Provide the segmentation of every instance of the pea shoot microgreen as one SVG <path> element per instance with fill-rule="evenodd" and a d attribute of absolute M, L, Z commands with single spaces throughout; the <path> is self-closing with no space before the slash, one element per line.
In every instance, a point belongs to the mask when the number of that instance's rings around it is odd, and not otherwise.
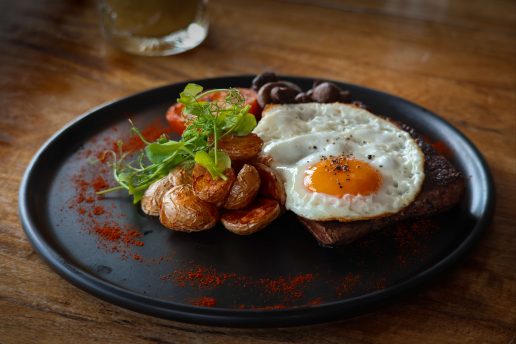
<path fill-rule="evenodd" d="M 206 168 L 213 178 L 228 178 L 222 173 L 231 166 L 231 161 L 228 155 L 223 151 L 218 149 L 218 141 L 226 135 L 233 135 L 244 136 L 250 133 L 256 125 L 256 118 L 249 112 L 250 106 L 245 104 L 245 99 L 236 88 L 222 89 L 215 89 L 204 91 L 202 86 L 191 83 L 184 88 L 176 102 L 184 105 L 183 115 L 187 118 L 187 126 L 180 140 L 174 141 L 163 135 L 154 142 L 148 142 L 130 120 L 132 130 L 145 144 L 145 148 L 130 162 L 125 161 L 130 157 L 122 151 L 122 143 L 118 144 L 118 152 L 110 151 L 113 158 L 113 177 L 119 185 L 112 188 L 100 191 L 99 194 L 125 189 L 133 196 L 133 203 L 139 202 L 147 188 L 153 183 L 167 175 L 175 167 L 181 165 L 192 165 L 196 163 Z M 217 92 L 224 92 L 224 98 L 210 100 L 208 96 Z"/>

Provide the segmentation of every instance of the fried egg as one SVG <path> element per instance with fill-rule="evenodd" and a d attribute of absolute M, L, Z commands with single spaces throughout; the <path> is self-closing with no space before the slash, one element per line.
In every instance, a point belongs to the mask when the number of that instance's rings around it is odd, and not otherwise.
<path fill-rule="evenodd" d="M 286 196 L 286 208 L 303 217 L 314 220 L 329 220 L 350 221 L 370 219 L 391 215 L 400 211 L 414 200 L 419 192 L 424 180 L 424 155 L 410 135 L 392 123 L 356 106 L 338 103 L 328 104 L 307 103 L 268 106 L 264 111 L 263 116 L 254 131 L 265 142 L 261 153 L 271 158 L 270 166 L 280 174 L 285 184 Z"/>

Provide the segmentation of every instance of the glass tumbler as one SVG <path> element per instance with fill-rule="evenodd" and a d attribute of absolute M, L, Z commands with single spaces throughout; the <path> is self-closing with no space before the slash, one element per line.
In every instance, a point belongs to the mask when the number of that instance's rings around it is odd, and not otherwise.
<path fill-rule="evenodd" d="M 99 7 L 101 18 L 101 24 L 104 35 L 117 47 L 127 52 L 140 55 L 157 56 L 174 55 L 191 49 L 199 45 L 205 38 L 208 32 L 209 22 L 207 10 L 207 0 L 99 0 Z"/>

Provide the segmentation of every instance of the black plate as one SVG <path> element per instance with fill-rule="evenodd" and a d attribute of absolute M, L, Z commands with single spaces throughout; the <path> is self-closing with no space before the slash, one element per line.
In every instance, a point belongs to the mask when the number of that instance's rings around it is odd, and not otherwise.
<path fill-rule="evenodd" d="M 386 115 L 410 125 L 433 141 L 437 141 L 448 147 L 452 161 L 467 176 L 466 194 L 458 209 L 431 220 L 404 223 L 371 235 L 348 246 L 334 249 L 321 247 L 288 212 L 262 232 L 246 237 L 236 236 L 219 227 L 207 232 L 189 235 L 165 230 L 155 218 L 146 217 L 123 193 L 114 194 L 102 200 L 88 199 L 92 194 L 91 179 L 100 173 L 106 174 L 105 165 L 94 162 L 95 154 L 111 145 L 116 137 L 128 137 L 129 127 L 126 119 L 130 116 L 141 129 L 153 121 L 160 121 L 186 83 L 180 83 L 143 92 L 96 108 L 75 120 L 55 135 L 42 147 L 28 167 L 20 188 L 19 207 L 22 224 L 33 246 L 49 265 L 71 283 L 100 298 L 135 311 L 186 322 L 230 326 L 282 326 L 320 322 L 364 312 L 393 297 L 427 282 L 466 254 L 487 227 L 493 214 L 494 192 L 493 182 L 484 159 L 470 141 L 444 120 L 427 110 L 397 97 L 359 86 L 339 83 L 341 87 L 350 90 L 353 98 L 366 103 L 374 113 Z M 207 88 L 249 86 L 252 76 L 237 76 L 193 81 Z M 313 80 L 306 78 L 288 77 L 306 89 L 310 88 Z M 130 226 L 143 236 L 134 238 L 127 231 Z M 110 223 L 111 227 L 97 232 L 92 228 Z M 122 226 L 123 232 L 116 233 L 116 226 Z M 110 235 L 113 243 L 105 238 Z"/>

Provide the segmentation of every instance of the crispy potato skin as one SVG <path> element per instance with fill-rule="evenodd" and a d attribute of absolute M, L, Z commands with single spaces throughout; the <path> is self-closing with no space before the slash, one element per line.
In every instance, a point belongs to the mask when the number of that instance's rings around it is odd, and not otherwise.
<path fill-rule="evenodd" d="M 213 179 L 210 173 L 205 168 L 198 164 L 196 164 L 193 169 L 192 175 L 193 181 L 193 191 L 196 197 L 204 201 L 216 204 L 222 204 L 226 199 L 230 191 L 232 185 L 235 179 L 235 173 L 233 169 L 229 168 L 224 171 L 224 175 L 228 176 L 226 181 L 220 178 Z"/>
<path fill-rule="evenodd" d="M 158 216 L 160 211 L 163 195 L 174 186 L 186 184 L 191 184 L 192 180 L 191 171 L 188 171 L 181 167 L 175 167 L 168 175 L 157 181 L 149 186 L 141 200 L 141 208 L 144 213 L 153 216 Z"/>
<path fill-rule="evenodd" d="M 145 192 L 141 200 L 141 208 L 144 213 L 153 216 L 158 216 L 160 211 L 162 200 L 163 195 L 170 189 L 174 186 L 168 175 L 150 185 Z"/>
<path fill-rule="evenodd" d="M 252 133 L 245 136 L 239 136 L 231 135 L 224 137 L 218 141 L 218 148 L 222 150 L 227 153 L 232 160 L 250 160 L 257 156 L 261 149 L 263 145 L 263 140 L 257 135 Z"/>
<path fill-rule="evenodd" d="M 245 164 L 240 170 L 224 204 L 224 208 L 232 210 L 245 208 L 247 206 L 253 201 L 260 187 L 260 177 L 256 168 L 249 164 Z"/>
<path fill-rule="evenodd" d="M 277 201 L 265 198 L 257 198 L 251 205 L 250 207 L 239 210 L 228 210 L 223 213 L 221 217 L 221 221 L 226 229 L 236 234 L 243 235 L 247 235 L 255 233 L 264 228 L 279 216 L 281 209 Z"/>
<path fill-rule="evenodd" d="M 169 177 L 170 180 L 174 186 L 186 184 L 192 184 L 192 170 L 186 170 L 185 168 L 181 167 L 177 167 L 170 172 Z"/>
<path fill-rule="evenodd" d="M 263 154 L 260 154 L 256 156 L 254 160 L 255 163 L 259 163 L 263 164 L 269 167 L 273 160 L 271 156 Z"/>
<path fill-rule="evenodd" d="M 218 222 L 218 210 L 215 205 L 201 200 L 195 196 L 191 185 L 185 184 L 176 186 L 166 192 L 163 198 L 160 214 L 160 222 L 166 227 L 176 231 L 189 232 L 193 232 L 205 230 L 212 228 Z"/>
<path fill-rule="evenodd" d="M 273 170 L 269 167 L 263 164 L 259 163 L 253 163 L 254 166 L 257 170 L 259 174 L 261 180 L 261 184 L 259 192 L 259 195 L 271 198 L 279 202 L 280 206 L 284 206 L 286 200 L 286 196 L 283 182 L 278 174 Z"/>

